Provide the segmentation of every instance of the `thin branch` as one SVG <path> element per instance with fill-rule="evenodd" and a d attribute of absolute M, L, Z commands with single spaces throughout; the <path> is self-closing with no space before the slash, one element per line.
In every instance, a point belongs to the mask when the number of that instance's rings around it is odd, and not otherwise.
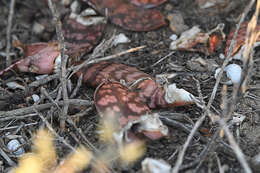
<path fill-rule="evenodd" d="M 61 73 L 60 80 L 62 85 L 62 89 L 63 99 L 65 102 L 62 113 L 61 118 L 60 126 L 63 130 L 65 127 L 65 122 L 67 115 L 69 106 L 67 102 L 68 102 L 68 95 L 67 88 L 66 75 L 67 71 L 66 67 L 68 58 L 69 57 L 65 55 L 65 45 L 64 38 L 62 32 L 62 24 L 59 18 L 59 15 L 53 3 L 52 4 L 52 0 L 48 0 L 48 5 L 51 11 L 56 27 L 56 32 L 59 44 L 60 51 L 61 55 Z"/>
<path fill-rule="evenodd" d="M 8 18 L 8 22 L 6 34 L 6 39 L 7 43 L 6 50 L 6 67 L 10 66 L 12 62 L 11 63 L 10 52 L 11 42 L 10 44 L 11 37 L 11 33 L 12 23 L 14 11 L 15 4 L 15 0 L 11 0 L 10 4 L 10 8 Z"/>

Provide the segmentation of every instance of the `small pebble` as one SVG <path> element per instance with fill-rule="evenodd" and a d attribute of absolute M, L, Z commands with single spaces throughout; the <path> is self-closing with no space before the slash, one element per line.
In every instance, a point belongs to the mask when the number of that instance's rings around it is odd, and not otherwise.
<path fill-rule="evenodd" d="M 176 34 L 172 34 L 170 37 L 171 40 L 173 41 L 177 40 L 178 36 Z"/>
<path fill-rule="evenodd" d="M 7 147 L 10 151 L 14 151 L 13 154 L 15 154 L 17 156 L 22 156 L 20 155 L 24 154 L 25 150 L 24 152 L 24 148 L 20 147 L 21 146 L 20 142 L 16 139 L 13 139 L 9 141 L 7 145 Z"/>
<path fill-rule="evenodd" d="M 40 97 L 36 94 L 34 94 L 33 93 L 32 98 L 35 103 L 38 101 L 39 101 Z"/>
<path fill-rule="evenodd" d="M 222 53 L 220 53 L 219 56 L 220 59 L 225 59 L 225 55 Z"/>
<path fill-rule="evenodd" d="M 161 159 L 159 160 L 150 158 L 146 158 L 146 159 L 142 161 L 142 172 L 145 173 L 170 173 L 171 171 L 171 167 L 168 163 Z"/>
<path fill-rule="evenodd" d="M 25 87 L 14 81 L 12 82 L 10 82 L 6 83 L 7 87 L 11 89 L 15 89 L 13 90 L 18 89 L 25 90 Z"/>
<path fill-rule="evenodd" d="M 242 71 L 241 67 L 239 65 L 235 64 L 231 64 L 227 66 L 226 66 L 224 70 L 226 73 L 226 75 L 230 80 L 224 83 L 228 85 L 232 84 L 236 84 L 239 83 L 240 79 L 241 79 Z M 219 69 L 216 69 L 215 73 L 215 77 L 216 79 L 218 75 L 221 69 L 222 68 L 217 68 Z"/>
<path fill-rule="evenodd" d="M 119 35 L 115 36 L 115 38 L 113 42 L 114 47 L 115 46 L 119 44 L 131 42 L 130 41 L 129 39 L 125 34 L 121 33 Z"/>
<path fill-rule="evenodd" d="M 233 84 L 235 83 L 239 83 L 239 82 L 241 78 L 242 70 L 240 66 L 236 64 L 231 64 L 227 66 L 226 66 L 225 70 L 227 74 L 227 77 L 230 78 Z"/>

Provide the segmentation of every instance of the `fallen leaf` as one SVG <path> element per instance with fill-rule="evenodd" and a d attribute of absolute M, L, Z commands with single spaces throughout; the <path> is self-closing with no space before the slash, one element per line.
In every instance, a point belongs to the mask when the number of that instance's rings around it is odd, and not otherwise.
<path fill-rule="evenodd" d="M 150 8 L 155 7 L 162 4 L 166 2 L 168 0 L 129 0 L 131 3 L 137 6 L 139 6 L 143 8 Z"/>
<path fill-rule="evenodd" d="M 100 23 L 95 25 L 86 26 L 80 23 L 73 19 L 67 19 L 65 20 L 64 21 L 63 28 L 63 32 L 65 40 L 66 48 L 66 53 L 70 55 L 78 56 L 89 52 L 90 51 L 98 44 L 102 37 L 105 26 L 105 24 L 104 23 Z"/>
<path fill-rule="evenodd" d="M 140 7 L 138 7 L 125 0 L 82 0 L 87 3 L 95 9 L 100 13 L 105 16 L 108 16 L 111 22 L 125 29 L 135 31 L 148 31 L 156 29 L 166 24 L 166 23 L 163 16 L 160 11 L 152 9 L 144 9 Z"/>
<path fill-rule="evenodd" d="M 239 59 L 241 60 L 243 50 L 242 47 L 243 47 L 245 43 L 247 30 L 248 22 L 243 22 L 238 32 L 236 39 L 236 43 L 232 52 L 231 56 L 235 57 L 233 58 L 235 59 Z M 228 50 L 230 46 L 231 42 L 232 39 L 236 29 L 235 26 L 230 33 L 227 38 L 226 45 L 225 54 L 226 58 L 228 54 Z M 254 46 L 254 47 L 258 46 L 260 41 L 260 37 L 258 37 Z M 256 27 L 256 31 L 259 32 L 260 30 L 260 25 L 257 25 Z"/>
<path fill-rule="evenodd" d="M 201 52 L 207 55 L 211 54 L 218 48 L 225 37 L 225 36 L 224 32 L 223 34 L 224 24 L 219 24 L 217 27 L 208 32 L 204 32 L 197 26 L 195 26 L 181 34 L 180 38 L 172 42 L 171 41 L 170 49 L 173 50 L 177 50 Z"/>

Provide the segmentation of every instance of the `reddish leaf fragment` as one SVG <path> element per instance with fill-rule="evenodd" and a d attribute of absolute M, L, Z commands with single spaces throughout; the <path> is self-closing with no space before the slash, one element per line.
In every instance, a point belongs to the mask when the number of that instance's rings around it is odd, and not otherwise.
<path fill-rule="evenodd" d="M 201 31 L 201 29 L 197 26 L 195 26 L 189 30 L 186 31 L 182 33 L 179 39 L 172 42 L 170 46 L 171 51 L 172 50 L 179 50 L 192 51 L 201 52 L 207 55 L 211 54 L 218 48 L 225 37 L 225 36 L 224 32 L 223 34 L 224 24 L 219 24 L 217 27 L 206 33 Z"/>
<path fill-rule="evenodd" d="M 231 55 L 234 56 L 236 55 L 234 54 L 238 54 L 241 49 L 241 48 L 245 43 L 247 30 L 248 22 L 243 22 L 238 32 L 236 39 L 236 43 L 233 50 Z M 225 55 L 227 58 L 228 52 L 228 50 L 230 46 L 231 42 L 232 39 L 235 32 L 236 28 L 235 29 L 234 27 L 228 36 L 226 43 Z M 256 31 L 260 31 L 260 25 L 257 25 L 256 27 Z M 258 37 L 256 41 L 256 42 L 260 42 L 260 37 Z"/>
<path fill-rule="evenodd" d="M 155 7 L 162 4 L 166 2 L 168 0 L 129 0 L 131 3 L 137 6 L 139 6 L 143 8 L 150 8 Z"/>
<path fill-rule="evenodd" d="M 99 42 L 100 41 L 104 31 L 105 25 L 104 23 L 100 23 L 96 25 L 86 26 L 81 24 L 77 22 L 73 19 L 66 19 L 65 21 L 64 19 L 63 32 L 65 40 L 66 48 L 67 49 L 66 53 L 70 55 L 75 55 L 75 56 L 87 53 L 93 49 Z"/>
<path fill-rule="evenodd" d="M 134 91 L 135 91 L 142 100 L 144 102 L 151 108 L 162 107 L 167 107 L 180 106 L 193 103 L 193 96 L 185 90 L 177 89 L 174 84 L 165 86 L 163 87 L 158 84 L 151 76 L 141 71 L 134 67 L 132 67 L 122 64 L 104 61 L 99 63 L 86 67 L 80 70 L 77 75 L 83 74 L 83 81 L 92 87 L 96 87 L 103 82 L 108 80 L 113 81 L 122 81 Z"/>
<path fill-rule="evenodd" d="M 53 72 L 54 70 L 59 68 L 59 63 L 58 58 L 60 61 L 60 53 L 58 49 L 58 45 L 56 42 L 46 43 L 35 43 L 27 45 L 21 45 L 23 44 L 17 42 L 15 46 L 17 47 L 21 47 L 24 51 L 25 55 L 25 57 L 14 64 L 13 64 L 4 70 L 0 72 L 0 76 L 1 75 L 5 72 L 15 67 L 21 72 L 30 72 L 40 74 L 49 74 Z"/>
<path fill-rule="evenodd" d="M 144 9 L 140 7 L 138 7 L 125 0 L 83 0 L 93 7 L 100 13 L 103 15 L 107 15 L 111 22 L 124 28 L 125 29 L 135 31 L 148 31 L 156 29 L 166 24 L 166 23 L 163 16 L 160 12 L 160 11 L 152 9 Z M 107 8 L 107 12 L 106 14 L 106 10 Z"/>
<path fill-rule="evenodd" d="M 104 82 L 97 88 L 95 92 L 94 99 L 95 105 L 101 117 L 108 119 L 107 115 L 113 119 L 117 119 L 117 124 L 119 130 L 132 123 L 134 123 L 130 125 L 137 124 L 137 132 L 142 133 L 146 136 L 151 139 L 158 139 L 168 134 L 168 129 L 163 125 L 158 116 L 152 115 L 150 110 L 144 102 L 139 98 L 137 94 L 129 89 L 118 82 Z M 131 130 L 130 126 L 127 130 Z"/>

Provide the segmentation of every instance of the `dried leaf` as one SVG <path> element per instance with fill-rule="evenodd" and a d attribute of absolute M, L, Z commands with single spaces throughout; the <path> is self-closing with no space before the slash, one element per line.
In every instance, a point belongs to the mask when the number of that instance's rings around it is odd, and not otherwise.
<path fill-rule="evenodd" d="M 242 55 L 242 50 L 240 53 L 241 48 L 245 43 L 247 30 L 248 22 L 243 22 L 238 32 L 236 39 L 236 43 L 233 50 L 231 55 L 234 56 L 235 59 L 241 59 Z M 229 35 L 228 36 L 226 43 L 225 55 L 227 58 L 228 52 L 228 50 L 230 46 L 231 42 L 232 39 L 235 32 L 236 28 L 233 28 Z M 256 32 L 259 32 L 260 30 L 260 25 L 257 25 L 256 28 Z M 260 37 L 258 37 L 256 41 L 257 42 L 260 42 Z M 254 46 L 256 46 L 260 45 L 256 43 L 256 45 Z"/>
<path fill-rule="evenodd" d="M 78 22 L 73 19 L 68 19 L 64 20 L 63 28 L 63 32 L 65 40 L 66 48 L 66 52 L 67 54 L 76 56 L 87 53 L 90 51 L 98 44 L 102 37 L 105 26 L 105 24 L 101 22 L 101 23 L 95 25 L 87 26 L 84 25 Z"/>
<path fill-rule="evenodd" d="M 160 12 L 160 11 L 152 9 L 144 9 L 140 7 L 138 7 L 125 0 L 83 0 L 86 2 L 97 10 L 97 11 L 103 15 L 108 16 L 111 22 L 124 28 L 125 29 L 135 31 L 148 31 L 156 29 L 166 24 L 166 23 L 163 16 Z M 107 14 L 106 12 L 107 9 Z"/>
<path fill-rule="evenodd" d="M 143 8 L 150 8 L 155 7 L 162 4 L 166 2 L 168 0 L 129 0 L 131 3 L 137 6 L 139 6 Z"/>
<path fill-rule="evenodd" d="M 58 48 L 58 44 L 55 42 L 51 42 L 49 43 L 35 43 L 23 46 L 24 47 L 25 57 L 13 65 L 17 65 L 16 66 L 20 72 L 31 72 L 39 74 L 47 74 L 51 73 L 56 69 L 60 67 L 55 66 L 55 62 L 56 60 L 60 55 L 59 49 Z"/>
<path fill-rule="evenodd" d="M 219 24 L 217 27 L 210 31 L 206 33 L 201 31 L 201 29 L 197 26 L 195 26 L 189 30 L 186 31 L 182 33 L 179 39 L 172 42 L 170 46 L 171 51 L 172 50 L 179 50 L 192 51 L 201 52 L 207 55 L 209 55 L 213 53 L 220 45 L 220 43 L 224 40 L 225 36 L 223 32 L 224 26 L 224 24 Z"/>

